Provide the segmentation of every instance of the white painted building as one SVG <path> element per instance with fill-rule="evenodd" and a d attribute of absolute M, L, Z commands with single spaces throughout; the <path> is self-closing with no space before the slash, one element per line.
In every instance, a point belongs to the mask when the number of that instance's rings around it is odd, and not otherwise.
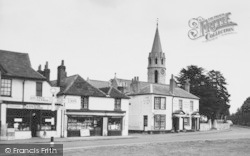
<path fill-rule="evenodd" d="M 173 77 L 173 75 L 168 86 L 166 83 L 166 59 L 165 54 L 162 50 L 158 28 L 158 23 L 154 39 L 153 46 L 148 58 L 148 82 L 139 81 L 138 76 L 131 80 L 120 79 L 115 77 L 108 82 L 103 81 L 89 80 L 90 83 L 97 87 L 108 85 L 111 83 L 111 85 L 130 97 L 129 104 L 129 131 L 141 131 L 154 132 L 156 133 L 161 132 L 174 131 L 195 130 L 199 130 L 199 98 L 189 92 L 189 82 L 186 83 L 185 90 L 178 87 L 177 86 Z"/>
<path fill-rule="evenodd" d="M 55 111 L 51 111 L 52 96 L 50 84 L 47 81 L 47 77 L 49 80 L 49 70 L 50 69 L 46 68 L 46 77 L 32 69 L 29 58 L 28 54 L 24 53 L 19 53 L 0 50 L 0 89 L 1 87 L 0 106 L 1 135 L 0 139 L 25 139 L 33 137 L 51 137 L 49 136 L 60 137 L 61 135 L 61 116 L 62 108 L 59 104 L 55 106 Z"/>
<path fill-rule="evenodd" d="M 64 112 L 63 125 L 63 129 L 64 137 L 79 136 L 103 136 L 120 135 L 124 136 L 128 135 L 128 110 L 129 98 L 116 89 L 112 87 L 96 88 L 83 79 L 80 75 L 75 75 L 67 77 L 65 69 L 64 62 L 61 63 L 63 64 L 58 67 L 58 76 L 57 80 L 51 82 L 52 85 L 61 87 L 61 90 L 57 97 L 64 103 L 65 108 Z"/>

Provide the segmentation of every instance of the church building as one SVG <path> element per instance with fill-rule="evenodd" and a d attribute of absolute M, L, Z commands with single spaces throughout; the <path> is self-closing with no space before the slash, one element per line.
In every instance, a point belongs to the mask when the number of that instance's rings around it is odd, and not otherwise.
<path fill-rule="evenodd" d="M 139 77 L 135 77 L 131 80 L 122 79 L 115 77 L 108 82 L 93 80 L 88 80 L 91 84 L 98 88 L 102 87 L 106 85 L 111 85 L 116 88 L 130 97 L 129 102 L 129 131 L 138 131 L 152 133 L 163 133 L 171 131 L 183 131 L 190 130 L 194 131 L 199 130 L 199 98 L 189 92 L 190 83 L 187 82 L 184 89 L 178 87 L 174 79 L 173 74 L 168 84 L 166 84 L 166 61 L 165 54 L 162 49 L 161 44 L 158 26 L 158 23 L 157 26 L 154 38 L 152 49 L 148 57 L 148 78 L 147 82 L 139 81 Z"/>

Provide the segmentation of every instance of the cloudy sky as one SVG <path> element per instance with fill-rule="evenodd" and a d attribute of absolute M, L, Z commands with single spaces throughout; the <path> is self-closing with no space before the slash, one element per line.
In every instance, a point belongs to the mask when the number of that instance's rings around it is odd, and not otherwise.
<path fill-rule="evenodd" d="M 108 80 L 114 77 L 115 72 L 118 78 L 130 79 L 138 75 L 140 80 L 147 81 L 147 60 L 148 54 L 151 50 L 156 26 L 156 19 L 159 18 L 159 29 L 163 51 L 165 52 L 166 57 L 167 79 L 168 81 L 171 74 L 178 75 L 181 69 L 191 65 L 196 65 L 204 68 L 208 71 L 214 69 L 222 72 L 228 83 L 227 89 L 231 95 L 230 100 L 231 107 L 230 111 L 235 112 L 237 108 L 241 106 L 245 99 L 250 96 L 249 87 L 250 89 L 250 63 L 249 59 L 250 47 L 250 2 L 246 0 L 193 0 L 191 1 L 181 0 L 79 0 L 0 0 L 0 49 L 21 52 L 29 53 L 33 68 L 37 69 L 39 64 L 44 65 L 48 60 L 52 79 L 56 78 L 56 70 L 62 59 L 65 59 L 66 69 L 69 75 L 79 74 L 84 78 L 103 80 Z M 196 40 L 191 40 L 187 35 L 190 28 L 188 25 L 190 19 L 199 17 L 208 18 L 231 11 L 230 20 L 238 24 L 235 28 L 232 34 L 221 36 L 214 40 L 206 42 L 204 37 Z"/>

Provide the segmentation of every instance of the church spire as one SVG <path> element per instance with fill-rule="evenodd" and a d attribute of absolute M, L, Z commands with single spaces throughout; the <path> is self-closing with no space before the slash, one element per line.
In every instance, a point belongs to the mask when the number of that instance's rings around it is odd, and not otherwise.
<path fill-rule="evenodd" d="M 158 18 L 157 20 L 157 24 L 156 31 L 154 39 L 153 46 L 151 52 L 153 53 L 157 53 L 162 52 L 162 49 L 160 39 L 158 28 Z"/>

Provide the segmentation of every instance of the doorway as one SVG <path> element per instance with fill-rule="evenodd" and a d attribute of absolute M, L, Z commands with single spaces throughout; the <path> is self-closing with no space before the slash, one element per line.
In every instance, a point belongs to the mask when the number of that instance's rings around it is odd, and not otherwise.
<path fill-rule="evenodd" d="M 179 129 L 179 118 L 177 117 L 173 117 L 173 127 L 175 132 L 177 132 Z"/>
<path fill-rule="evenodd" d="M 38 110 L 32 110 L 31 113 L 31 133 L 32 137 L 37 137 L 36 133 L 38 130 L 38 126 L 40 122 L 40 111 Z"/>

